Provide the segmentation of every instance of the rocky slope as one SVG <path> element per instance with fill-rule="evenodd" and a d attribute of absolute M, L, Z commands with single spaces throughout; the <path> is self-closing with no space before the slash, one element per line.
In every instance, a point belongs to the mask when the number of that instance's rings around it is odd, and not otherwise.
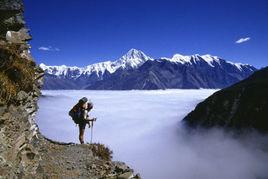
<path fill-rule="evenodd" d="M 134 177 L 133 170 L 123 163 L 111 161 L 111 150 L 100 144 L 86 144 L 80 145 L 55 142 L 45 138 L 39 131 L 34 119 L 37 111 L 37 101 L 40 94 L 40 89 L 43 82 L 44 71 L 36 65 L 29 52 L 29 46 L 27 42 L 30 38 L 23 19 L 23 5 L 21 0 L 1 0 L 0 5 L 0 99 L 0 178 L 139 178 L 139 176 Z"/>
<path fill-rule="evenodd" d="M 219 91 L 215 93 L 204 101 L 197 105 L 194 111 L 188 114 L 184 119 L 184 120 L 189 126 L 194 127 L 200 126 L 204 127 L 208 127 L 219 126 L 227 128 L 244 129 L 253 128 L 263 132 L 268 132 L 268 75 L 268 66 L 256 72 L 252 75 L 246 79 L 232 86 Z"/>
<path fill-rule="evenodd" d="M 229 86 L 247 77 L 256 70 L 253 66 L 230 62 L 215 56 L 207 55 L 201 55 L 184 56 L 177 54 L 170 58 L 163 58 L 155 60 L 143 53 L 142 51 L 132 49 L 118 60 L 113 62 L 109 61 L 95 64 L 82 68 L 62 66 L 47 66 L 41 63 L 40 67 L 46 72 L 44 89 L 90 89 L 119 90 L 142 89 L 156 89 L 179 88 L 187 89 L 206 88 L 221 88 Z"/>

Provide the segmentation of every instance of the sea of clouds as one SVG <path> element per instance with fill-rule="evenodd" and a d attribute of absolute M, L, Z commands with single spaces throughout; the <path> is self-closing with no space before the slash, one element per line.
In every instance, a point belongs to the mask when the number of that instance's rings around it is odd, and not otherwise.
<path fill-rule="evenodd" d="M 206 131 L 195 131 L 190 133 L 181 125 L 181 121 L 186 114 L 193 110 L 195 105 L 216 91 L 214 90 L 203 90 L 165 90 L 143 91 L 107 91 L 65 90 L 43 91 L 43 95 L 39 100 L 39 110 L 37 116 L 37 123 L 41 131 L 45 136 L 54 140 L 66 142 L 74 142 L 78 143 L 78 129 L 68 115 L 68 112 L 71 108 L 81 97 L 86 96 L 93 102 L 94 107 L 89 116 L 98 118 L 93 129 L 93 141 L 103 143 L 113 150 L 114 154 L 114 160 L 124 161 L 142 175 L 142 178 L 150 179 L 247 179 L 268 178 L 268 137 L 252 132 L 239 137 L 235 137 L 231 134 L 218 129 L 213 129 Z M 85 140 L 89 143 L 91 129 L 86 128 Z"/>

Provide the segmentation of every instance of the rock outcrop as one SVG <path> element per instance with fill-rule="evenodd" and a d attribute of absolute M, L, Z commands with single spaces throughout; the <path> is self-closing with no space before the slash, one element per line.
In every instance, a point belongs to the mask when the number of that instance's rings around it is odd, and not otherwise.
<path fill-rule="evenodd" d="M 28 33 L 23 17 L 23 5 L 21 0 L 1 0 L 0 5 L 0 107 L 0 178 L 139 178 L 139 175 L 134 176 L 133 170 L 123 163 L 110 161 L 112 152 L 102 144 L 84 144 L 82 145 L 61 143 L 49 140 L 40 133 L 38 127 L 35 122 L 35 117 L 37 109 L 37 101 L 40 94 L 40 89 L 42 85 L 44 73 L 43 70 L 36 65 L 31 56 L 29 50 L 30 46 L 26 43 L 31 37 Z"/>
<path fill-rule="evenodd" d="M 262 132 L 268 132 L 268 66 L 256 72 L 252 75 L 246 79 L 232 86 L 219 91 L 215 93 L 204 101 L 200 103 L 196 106 L 195 110 L 188 114 L 184 119 L 187 125 L 194 127 L 202 126 L 203 127 L 216 127 L 214 126 L 222 127 L 230 129 L 242 130 L 252 128 L 256 129 Z"/>

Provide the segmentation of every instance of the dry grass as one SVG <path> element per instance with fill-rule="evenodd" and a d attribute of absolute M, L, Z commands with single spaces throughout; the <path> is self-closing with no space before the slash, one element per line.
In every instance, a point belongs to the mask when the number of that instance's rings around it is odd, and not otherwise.
<path fill-rule="evenodd" d="M 34 80 L 35 70 L 34 72 L 35 63 L 21 57 L 20 54 L 19 46 L 18 45 L 10 44 L 6 44 L 4 45 L 0 45 L 0 100 L 8 104 L 12 103 L 16 103 L 16 95 L 17 95 L 19 91 L 23 91 L 28 92 L 32 90 L 34 82 Z"/>
<path fill-rule="evenodd" d="M 90 148 L 92 151 L 94 156 L 99 157 L 101 159 L 109 161 L 112 159 L 112 153 L 113 153 L 109 148 L 104 145 L 99 143 L 94 143 L 96 144 L 92 144 L 91 143 Z"/>

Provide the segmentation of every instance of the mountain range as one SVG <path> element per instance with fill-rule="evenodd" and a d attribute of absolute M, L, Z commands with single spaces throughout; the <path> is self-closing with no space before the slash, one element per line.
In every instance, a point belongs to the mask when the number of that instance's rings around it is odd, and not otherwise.
<path fill-rule="evenodd" d="M 176 88 L 185 89 L 212 88 L 224 88 L 244 79 L 257 70 L 255 67 L 247 64 L 235 63 L 228 61 L 216 56 L 208 55 L 197 55 L 184 56 L 176 53 L 172 58 L 163 57 L 158 59 L 155 59 L 146 55 L 141 50 L 131 49 L 127 53 L 117 60 L 113 61 L 108 61 L 92 64 L 85 67 L 69 67 L 65 65 L 57 66 L 48 66 L 42 63 L 40 66 L 45 72 L 45 81 L 43 89 L 81 89 L 104 90 L 120 90 L 143 89 L 172 89 Z"/>

